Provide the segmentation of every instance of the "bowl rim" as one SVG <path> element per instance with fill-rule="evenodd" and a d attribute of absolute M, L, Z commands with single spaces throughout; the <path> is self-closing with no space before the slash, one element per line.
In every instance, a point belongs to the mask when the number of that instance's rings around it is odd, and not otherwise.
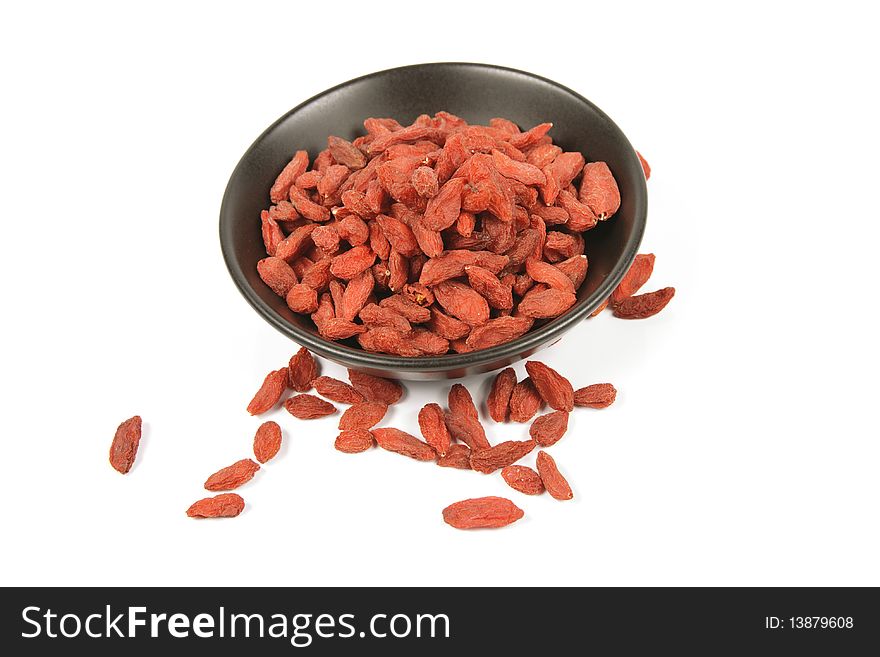
<path fill-rule="evenodd" d="M 281 116 L 262 132 L 245 152 L 231 173 L 224 192 L 219 213 L 219 234 L 221 249 L 226 266 L 238 290 L 255 310 L 278 331 L 322 357 L 365 369 L 382 370 L 406 370 L 414 372 L 440 372 L 478 368 L 489 363 L 502 361 L 513 362 L 560 337 L 563 333 L 593 312 L 610 295 L 634 260 L 645 231 L 647 216 L 647 186 L 643 177 L 636 186 L 634 227 L 625 245 L 623 255 L 589 298 L 575 305 L 571 310 L 516 339 L 490 348 L 464 353 L 455 353 L 429 357 L 407 357 L 369 352 L 325 339 L 318 334 L 301 329 L 287 321 L 262 299 L 248 282 L 232 251 L 232 213 L 229 208 L 232 183 L 250 156 L 277 127 L 303 108 L 340 89 L 356 83 L 403 70 L 457 67 L 494 70 L 521 75 L 555 87 L 587 105 L 604 120 L 630 148 L 632 165 L 641 166 L 635 151 L 625 134 L 607 114 L 586 98 L 560 83 L 536 74 L 505 66 L 471 62 L 432 62 L 390 68 L 359 76 L 331 87 L 302 102 Z"/>

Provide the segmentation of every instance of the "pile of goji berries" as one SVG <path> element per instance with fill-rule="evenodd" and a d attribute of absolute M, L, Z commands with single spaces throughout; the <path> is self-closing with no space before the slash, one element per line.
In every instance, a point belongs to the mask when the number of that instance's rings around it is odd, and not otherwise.
<path fill-rule="evenodd" d="M 571 309 L 588 270 L 583 234 L 616 213 L 620 204 L 620 190 L 605 162 L 587 162 L 581 153 L 564 151 L 549 137 L 550 122 L 522 131 L 510 120 L 495 118 L 486 126 L 473 125 L 445 111 L 421 116 L 405 128 L 393 119 L 369 118 L 363 122 L 367 133 L 351 142 L 332 135 L 309 171 L 309 154 L 298 150 L 270 189 L 271 208 L 262 212 L 262 236 L 268 256 L 256 265 L 262 279 L 294 312 L 310 315 L 319 334 L 329 340 L 355 340 L 364 350 L 410 357 L 470 352 L 508 342 Z M 670 288 L 614 305 L 616 316 L 640 319 L 660 311 L 675 291 Z"/>
<path fill-rule="evenodd" d="M 595 384 L 575 391 L 567 379 L 540 361 L 526 362 L 527 378 L 519 382 L 512 368 L 505 369 L 496 376 L 486 402 L 490 416 L 497 421 L 531 422 L 530 439 L 490 444 L 472 396 L 462 384 L 454 384 L 449 391 L 446 409 L 435 403 L 426 404 L 417 415 L 422 439 L 394 427 L 378 427 L 391 405 L 397 403 L 405 392 L 400 382 L 349 370 L 349 383 L 319 374 L 319 364 L 308 350 L 301 348 L 286 367 L 269 373 L 247 408 L 253 416 L 274 409 L 289 388 L 296 393 L 282 402 L 285 409 L 297 419 L 308 420 L 338 413 L 334 402 L 349 406 L 340 416 L 335 448 L 343 453 L 361 453 L 375 446 L 421 461 L 434 461 L 439 466 L 474 470 L 488 475 L 500 470 L 502 478 L 511 488 L 531 496 L 545 491 L 558 500 L 572 499 L 572 491 L 550 455 L 539 450 L 536 470 L 514 464 L 535 449 L 549 447 L 561 439 L 567 429 L 568 415 L 576 406 L 605 408 L 615 401 L 616 389 L 610 384 Z M 524 514 L 512 501 L 503 498 L 485 497 L 455 503 L 443 510 L 444 521 L 457 528 L 500 527 L 519 519 Z M 248 457 L 210 475 L 203 486 L 210 491 L 231 491 L 250 481 L 261 465 Z M 237 493 L 226 493 L 196 501 L 187 512 L 190 517 L 233 517 L 241 513 L 246 503 Z M 278 424 L 269 420 L 258 428 L 253 445 L 254 457 L 263 464 L 279 451 L 283 434 Z M 532 419 L 545 404 L 554 410 Z M 313 389 L 327 400 L 310 393 Z"/>
<path fill-rule="evenodd" d="M 392 119 L 366 119 L 367 135 L 350 142 L 331 136 L 309 172 L 307 154 L 300 150 L 274 183 L 270 195 L 274 205 L 262 214 L 263 237 L 269 257 L 257 263 L 261 278 L 297 312 L 309 313 L 322 337 L 334 340 L 355 338 L 365 350 L 411 356 L 466 352 L 501 344 L 527 332 L 535 323 L 568 311 L 588 270 L 581 233 L 614 214 L 621 202 L 616 182 L 604 162 L 585 163 L 580 153 L 565 153 L 548 137 L 549 123 L 524 132 L 508 120 L 492 119 L 489 126 L 469 126 L 458 117 L 439 111 L 433 118 L 424 115 L 405 128 Z M 572 489 L 547 451 L 538 450 L 535 469 L 515 463 L 537 448 L 549 448 L 564 436 L 574 407 L 604 408 L 615 402 L 616 388 L 606 382 L 575 389 L 568 379 L 540 361 L 528 361 L 522 382 L 510 367 L 496 374 L 484 405 L 494 422 L 530 422 L 529 439 L 491 444 L 470 393 L 462 384 L 451 385 L 445 408 L 431 402 L 417 413 L 422 439 L 393 427 L 376 427 L 405 391 L 400 383 L 349 369 L 349 383 L 322 375 L 312 354 L 302 347 L 284 367 L 269 373 L 246 409 L 255 416 L 273 409 L 289 389 L 296 392 L 282 403 L 293 417 L 308 420 L 338 413 L 335 403 L 349 405 L 341 415 L 334 447 L 344 453 L 360 453 L 377 446 L 417 460 L 489 474 L 499 471 L 505 484 L 527 496 L 547 492 L 557 500 L 573 499 Z M 615 291 L 592 315 L 610 307 L 616 316 L 628 319 L 648 318 L 664 308 L 676 292 L 672 286 L 637 296 L 653 272 L 654 254 L 639 254 Z M 282 429 L 270 420 L 258 427 L 253 444 L 254 459 L 245 458 L 209 476 L 203 487 L 212 492 L 231 491 L 245 484 L 281 449 Z M 445 523 L 460 529 L 502 527 L 524 516 L 510 499 L 492 496 L 459 501 L 442 510 Z M 133 465 L 141 436 L 141 418 L 137 415 L 119 425 L 110 450 L 110 465 L 125 475 Z M 235 517 L 246 504 L 238 493 L 224 492 L 192 503 L 186 514 L 196 518 Z M 646 179 L 651 167 L 639 153 Z"/>

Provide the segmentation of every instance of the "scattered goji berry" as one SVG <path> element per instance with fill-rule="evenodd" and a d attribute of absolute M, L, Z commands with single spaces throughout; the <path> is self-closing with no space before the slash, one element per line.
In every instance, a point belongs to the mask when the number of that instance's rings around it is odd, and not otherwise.
<path fill-rule="evenodd" d="M 535 495 L 542 494 L 545 490 L 543 482 L 539 474 L 534 470 L 526 466 L 512 465 L 502 469 L 501 475 L 505 482 L 512 488 L 522 493 L 529 495 Z"/>
<path fill-rule="evenodd" d="M 537 457 L 536 463 L 538 472 L 547 491 L 554 499 L 561 500 L 569 500 L 573 498 L 573 494 L 567 481 L 559 471 L 554 459 L 550 455 L 543 451 L 539 451 Z"/>
<path fill-rule="evenodd" d="M 250 459 L 242 459 L 233 464 L 218 471 L 211 475 L 204 484 L 204 488 L 210 491 L 223 491 L 232 490 L 237 488 L 251 480 L 255 474 L 261 468 L 259 464 Z"/>
<path fill-rule="evenodd" d="M 621 301 L 613 307 L 614 316 L 624 319 L 643 319 L 654 315 L 660 312 L 669 302 L 673 297 L 675 293 L 675 288 L 671 287 L 667 287 L 656 291 L 627 298 Z"/>
<path fill-rule="evenodd" d="M 553 409 L 570 412 L 574 408 L 573 393 L 573 388 L 570 382 L 556 371 L 540 361 L 528 361 L 525 368 L 543 400 Z"/>
<path fill-rule="evenodd" d="M 255 457 L 260 464 L 265 463 L 270 460 L 277 454 L 280 449 L 282 440 L 282 434 L 280 426 L 275 422 L 271 421 L 267 421 L 258 428 L 254 438 L 253 449 Z"/>
<path fill-rule="evenodd" d="M 617 392 L 614 386 L 609 383 L 600 383 L 587 386 L 574 391 L 574 406 L 600 409 L 608 407 L 615 401 Z"/>
<path fill-rule="evenodd" d="M 233 493 L 225 493 L 216 496 L 202 499 L 192 504 L 187 511 L 187 516 L 194 518 L 219 518 L 236 517 L 243 511 L 245 504 L 244 500 L 240 495 Z"/>
<path fill-rule="evenodd" d="M 299 394 L 288 399 L 284 404 L 285 409 L 293 416 L 300 419 L 314 419 L 334 414 L 337 412 L 337 408 L 330 403 L 311 394 Z"/>
<path fill-rule="evenodd" d="M 511 501 L 504 498 L 490 496 L 486 497 L 469 499 L 454 503 L 443 510 L 443 518 L 446 523 L 457 529 L 498 528 L 511 524 L 523 517 L 524 512 Z"/>
<path fill-rule="evenodd" d="M 269 410 L 277 404 L 287 386 L 288 378 L 288 371 L 286 367 L 269 373 L 265 378 L 262 385 L 248 405 L 247 410 L 251 415 L 259 415 Z"/>
<path fill-rule="evenodd" d="M 119 425 L 114 435 L 109 454 L 109 460 L 112 467 L 122 474 L 127 474 L 135 461 L 142 433 L 142 420 L 140 416 L 133 416 Z"/>
<path fill-rule="evenodd" d="M 537 417 L 533 422 L 530 428 L 530 435 L 537 444 L 542 447 L 547 447 L 552 445 L 559 441 L 566 432 L 568 425 L 569 413 L 565 411 L 553 411 L 553 412 Z"/>

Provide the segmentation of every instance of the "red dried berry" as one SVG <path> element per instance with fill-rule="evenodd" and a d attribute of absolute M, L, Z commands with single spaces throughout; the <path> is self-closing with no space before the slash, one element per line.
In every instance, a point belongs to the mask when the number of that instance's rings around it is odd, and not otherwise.
<path fill-rule="evenodd" d="M 296 152 L 293 158 L 284 168 L 277 178 L 270 191 L 270 198 L 273 203 L 278 203 L 287 198 L 289 190 L 293 185 L 296 179 L 305 172 L 309 165 L 308 152 L 301 150 Z"/>
<path fill-rule="evenodd" d="M 482 326 L 473 329 L 467 339 L 467 345 L 472 349 L 484 349 L 511 341 L 525 334 L 533 324 L 533 320 L 528 317 L 505 316 L 490 320 Z"/>
<path fill-rule="evenodd" d="M 278 296 L 285 297 L 291 288 L 296 285 L 298 281 L 295 273 L 288 263 L 283 259 L 275 257 L 269 257 L 258 261 L 257 266 L 258 272 L 260 277 L 273 291 Z"/>
<path fill-rule="evenodd" d="M 579 389 L 574 392 L 574 402 L 575 406 L 599 409 L 608 407 L 615 401 L 617 392 L 614 386 L 609 383 L 600 383 L 587 386 Z"/>
<path fill-rule="evenodd" d="M 388 406 L 381 402 L 375 402 L 365 401 L 353 405 L 346 410 L 341 417 L 338 425 L 340 430 L 370 429 L 381 421 L 387 413 Z"/>
<path fill-rule="evenodd" d="M 523 517 L 524 512 L 511 501 L 504 498 L 490 496 L 464 500 L 453 504 L 445 508 L 442 513 L 445 522 L 456 529 L 499 528 L 510 524 Z"/>
<path fill-rule="evenodd" d="M 430 461 L 436 459 L 436 452 L 430 445 L 403 431 L 393 428 L 379 428 L 372 431 L 374 437 L 378 445 L 386 450 L 398 453 L 420 461 Z"/>
<path fill-rule="evenodd" d="M 284 404 L 285 409 L 296 418 L 304 420 L 320 418 L 337 413 L 336 407 L 324 400 L 309 394 L 299 394 L 288 399 Z"/>
<path fill-rule="evenodd" d="M 194 518 L 219 518 L 236 517 L 243 511 L 245 504 L 244 500 L 240 495 L 233 493 L 225 493 L 216 496 L 202 499 L 192 504 L 187 511 L 187 516 Z"/>
<path fill-rule="evenodd" d="M 356 246 L 342 254 L 333 257 L 330 269 L 331 273 L 338 278 L 345 280 L 349 280 L 354 278 L 371 267 L 375 261 L 376 255 L 368 246 L 363 245 Z"/>
<path fill-rule="evenodd" d="M 443 411 L 439 405 L 435 403 L 429 403 L 422 408 L 418 415 L 418 421 L 421 432 L 425 440 L 437 453 L 440 457 L 444 457 L 449 450 L 451 439 L 449 432 L 446 426 Z"/>
<path fill-rule="evenodd" d="M 277 404 L 287 385 L 288 370 L 283 368 L 269 373 L 265 378 L 262 385 L 248 405 L 247 410 L 251 415 L 259 415 L 269 410 Z"/>
<path fill-rule="evenodd" d="M 624 319 L 643 319 L 654 315 L 660 312 L 669 302 L 673 297 L 675 293 L 675 288 L 671 287 L 667 287 L 653 292 L 627 298 L 623 300 L 613 307 L 614 316 Z"/>
<path fill-rule="evenodd" d="M 615 290 L 613 291 L 609 300 L 612 305 L 617 305 L 625 299 L 631 297 L 638 292 L 641 287 L 647 282 L 653 271 L 655 260 L 654 254 L 638 254 L 627 272 Z"/>
<path fill-rule="evenodd" d="M 517 383 L 512 392 L 509 405 L 511 421 L 520 423 L 529 421 L 538 411 L 542 405 L 542 399 L 530 377 L 528 377 Z"/>
<path fill-rule="evenodd" d="M 573 410 L 574 405 L 573 394 L 573 388 L 570 382 L 556 371 L 540 361 L 527 361 L 526 366 L 527 372 L 542 398 L 550 407 L 556 410 L 569 411 Z"/>
<path fill-rule="evenodd" d="M 486 323 L 489 319 L 489 307 L 485 298 L 466 285 L 457 281 L 445 281 L 434 286 L 434 291 L 437 302 L 447 313 L 459 319 L 470 326 L 478 326 Z"/>
<path fill-rule="evenodd" d="M 366 158 L 362 152 L 350 142 L 335 136 L 330 136 L 327 141 L 330 154 L 336 162 L 351 169 L 362 169 L 366 164 Z"/>
<path fill-rule="evenodd" d="M 331 377 L 325 376 L 320 376 L 313 380 L 311 384 L 319 394 L 326 398 L 339 403 L 352 404 L 356 404 L 364 401 L 363 396 L 347 383 Z"/>
<path fill-rule="evenodd" d="M 376 401 L 381 402 L 389 406 L 395 404 L 403 395 L 404 390 L 402 385 L 397 381 L 373 376 L 356 370 L 348 369 L 349 378 L 353 387 L 368 401 Z"/>
<path fill-rule="evenodd" d="M 479 421 L 479 416 L 478 411 L 468 390 L 461 384 L 454 384 L 451 388 L 448 394 L 448 408 L 451 413 L 458 416 L 462 416 L 475 421 Z"/>
<path fill-rule="evenodd" d="M 255 457 L 259 463 L 263 464 L 270 460 L 277 454 L 280 449 L 282 440 L 282 434 L 280 426 L 275 422 L 271 421 L 267 421 L 258 428 L 254 438 L 253 449 Z"/>
<path fill-rule="evenodd" d="M 490 445 L 486 437 L 485 431 L 481 423 L 477 420 L 467 417 L 455 415 L 447 411 L 444 415 L 444 420 L 451 436 L 455 439 L 465 443 L 471 450 L 476 451 L 489 448 Z"/>
<path fill-rule="evenodd" d="M 506 422 L 509 410 L 510 400 L 513 390 L 517 383 L 517 376 L 512 368 L 506 368 L 497 374 L 493 382 L 486 402 L 489 413 L 493 420 L 497 422 Z"/>
<path fill-rule="evenodd" d="M 543 482 L 539 474 L 534 470 L 526 466 L 511 465 L 502 469 L 501 475 L 505 482 L 512 488 L 524 494 L 531 495 L 535 495 L 542 494 L 545 490 Z"/>
<path fill-rule="evenodd" d="M 335 441 L 334 445 L 337 450 L 346 453 L 358 453 L 366 451 L 372 447 L 374 442 L 372 434 L 368 431 L 364 429 L 343 430 L 338 436 Z"/>
<path fill-rule="evenodd" d="M 533 422 L 530 428 L 530 435 L 535 442 L 540 446 L 545 447 L 551 446 L 560 440 L 567 430 L 569 415 L 567 411 L 553 411 L 553 412 L 537 417 Z"/>
<path fill-rule="evenodd" d="M 605 162 L 593 162 L 587 164 L 584 168 L 579 190 L 579 200 L 588 206 L 600 220 L 604 220 L 612 216 L 619 208 L 621 199 L 618 186 L 609 168 Z"/>
<path fill-rule="evenodd" d="M 533 450 L 536 444 L 534 440 L 526 440 L 522 441 L 506 441 L 488 448 L 472 452 L 470 459 L 472 469 L 487 474 L 504 467 L 511 465 Z"/>
<path fill-rule="evenodd" d="M 554 459 L 550 455 L 543 451 L 539 451 L 537 457 L 537 470 L 547 491 L 554 499 L 561 500 L 569 500 L 573 498 L 573 494 L 567 481 L 559 471 Z"/>
<path fill-rule="evenodd" d="M 259 464 L 250 459 L 242 459 L 233 464 L 218 471 L 211 475 L 204 484 L 204 488 L 210 491 L 221 491 L 232 490 L 237 488 L 251 480 L 255 474 L 261 468 Z"/>
<path fill-rule="evenodd" d="M 109 454 L 109 460 L 112 467 L 122 474 L 128 474 L 136 458 L 142 433 L 142 420 L 140 416 L 133 416 L 119 425 L 114 435 Z"/>
<path fill-rule="evenodd" d="M 551 288 L 540 289 L 532 287 L 518 304 L 518 310 L 521 314 L 535 319 L 556 317 L 564 313 L 574 305 L 578 298 L 573 293 Z"/>
<path fill-rule="evenodd" d="M 471 449 L 465 445 L 459 444 L 451 444 L 447 449 L 446 454 L 440 456 L 437 460 L 437 466 L 446 467 L 469 470 L 471 469 L 470 461 Z"/>
<path fill-rule="evenodd" d="M 306 392 L 312 388 L 312 382 L 319 376 L 319 369 L 318 364 L 310 352 L 305 347 L 301 347 L 297 352 L 289 361 L 288 369 L 287 386 L 291 389 L 298 392 Z"/>

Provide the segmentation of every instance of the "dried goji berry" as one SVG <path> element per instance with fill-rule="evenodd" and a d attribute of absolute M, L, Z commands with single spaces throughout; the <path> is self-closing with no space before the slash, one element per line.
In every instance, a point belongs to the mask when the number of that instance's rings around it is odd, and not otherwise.
<path fill-rule="evenodd" d="M 386 298 L 379 302 L 380 307 L 389 309 L 399 314 L 407 319 L 411 324 L 418 324 L 430 321 L 430 310 L 401 295 L 396 295 Z"/>
<path fill-rule="evenodd" d="M 444 183 L 436 196 L 430 199 L 426 208 L 423 220 L 426 227 L 432 230 L 441 231 L 452 225 L 458 218 L 461 208 L 461 198 L 463 187 L 463 180 L 455 178 Z"/>
<path fill-rule="evenodd" d="M 584 165 L 579 191 L 579 200 L 588 206 L 600 220 L 604 220 L 612 216 L 620 206 L 620 194 L 616 180 L 605 162 L 592 162 Z"/>
<path fill-rule="evenodd" d="M 486 323 L 472 330 L 467 339 L 467 345 L 473 349 L 483 349 L 506 343 L 523 335 L 533 326 L 533 319 L 526 317 L 505 316 L 490 320 Z"/>
<path fill-rule="evenodd" d="M 542 406 L 542 399 L 530 377 L 528 377 L 517 383 L 512 392 L 509 405 L 510 413 L 510 419 L 514 422 L 526 422 L 532 418 Z"/>
<path fill-rule="evenodd" d="M 266 253 L 270 256 L 275 256 L 277 251 L 278 246 L 285 238 L 284 234 L 276 221 L 269 216 L 269 212 L 264 210 L 261 215 L 261 227 L 263 240 Z"/>
<path fill-rule="evenodd" d="M 572 283 L 575 290 L 579 289 L 586 277 L 588 266 L 588 261 L 586 256 L 582 255 L 577 255 L 555 264 L 556 268 L 568 276 Z"/>
<path fill-rule="evenodd" d="M 114 435 L 109 454 L 109 460 L 112 467 L 122 474 L 127 474 L 131 468 L 136 458 L 142 433 L 142 420 L 140 416 L 133 416 L 119 425 Z"/>
<path fill-rule="evenodd" d="M 437 453 L 441 457 L 445 456 L 449 450 L 451 439 L 450 435 L 445 423 L 443 411 L 437 403 L 429 403 L 422 408 L 418 415 L 418 421 L 421 432 L 425 440 Z"/>
<path fill-rule="evenodd" d="M 365 429 L 369 430 L 383 419 L 387 412 L 388 406 L 382 402 L 364 401 L 355 404 L 349 407 L 342 415 L 339 422 L 339 430 Z"/>
<path fill-rule="evenodd" d="M 614 316 L 625 319 L 643 319 L 654 315 L 661 311 L 669 302 L 673 297 L 675 293 L 675 288 L 671 287 L 667 287 L 656 291 L 626 298 L 613 307 Z"/>
<path fill-rule="evenodd" d="M 426 326 L 434 333 L 448 340 L 456 340 L 464 338 L 469 334 L 471 327 L 458 319 L 448 316 L 436 307 L 430 308 L 431 318 Z"/>
<path fill-rule="evenodd" d="M 638 254 L 627 272 L 621 280 L 616 289 L 613 291 L 609 300 L 612 305 L 616 305 L 625 299 L 632 296 L 638 292 L 641 287 L 645 284 L 652 274 L 655 261 L 655 255 L 650 254 Z"/>
<path fill-rule="evenodd" d="M 525 295 L 517 307 L 520 314 L 536 319 L 541 318 L 552 318 L 561 315 L 573 306 L 578 299 L 573 293 L 551 288 L 542 289 L 532 288 Z"/>
<path fill-rule="evenodd" d="M 497 374 L 493 381 L 486 403 L 490 416 L 497 422 L 506 422 L 508 413 L 511 395 L 517 383 L 517 378 L 513 368 L 506 368 Z"/>
<path fill-rule="evenodd" d="M 346 430 L 341 432 L 336 439 L 334 445 L 337 450 L 346 453 L 358 453 L 366 451 L 372 447 L 374 442 L 372 434 L 368 431 L 364 429 L 355 429 L 351 430 Z"/>
<path fill-rule="evenodd" d="M 556 371 L 540 361 L 526 361 L 526 369 L 531 379 L 543 400 L 552 408 L 556 410 L 569 411 L 573 410 L 574 403 L 573 398 L 573 388 L 570 382 Z"/>
<path fill-rule="evenodd" d="M 356 404 L 364 401 L 363 396 L 347 383 L 331 377 L 325 376 L 320 376 L 313 380 L 311 384 L 319 394 L 326 398 L 340 403 L 351 404 Z"/>
<path fill-rule="evenodd" d="M 536 444 L 534 440 L 525 440 L 523 441 L 506 441 L 482 450 L 472 452 L 470 459 L 472 469 L 487 474 L 514 463 L 534 449 Z"/>
<path fill-rule="evenodd" d="M 398 453 L 420 461 L 431 461 L 436 459 L 436 452 L 431 446 L 408 433 L 395 428 L 379 428 L 372 431 L 374 437 L 378 445 L 386 450 Z"/>
<path fill-rule="evenodd" d="M 187 511 L 187 516 L 194 518 L 217 518 L 236 517 L 243 511 L 245 504 L 244 500 L 240 495 L 233 493 L 225 493 L 216 496 L 202 499 L 192 504 Z"/>
<path fill-rule="evenodd" d="M 309 161 L 308 154 L 304 149 L 296 152 L 293 158 L 284 168 L 277 178 L 270 191 L 270 198 L 273 203 L 277 203 L 287 198 L 289 190 L 299 176 L 305 172 L 308 167 Z"/>
<path fill-rule="evenodd" d="M 366 164 L 366 158 L 360 150 L 348 141 L 335 136 L 330 136 L 328 139 L 328 149 L 334 160 L 340 164 L 352 169 L 362 169 Z"/>
<path fill-rule="evenodd" d="M 288 371 L 286 367 L 269 373 L 265 378 L 262 385 L 248 405 L 247 410 L 251 415 L 259 415 L 271 409 L 280 399 L 287 385 Z"/>
<path fill-rule="evenodd" d="M 526 466 L 511 465 L 502 469 L 501 474 L 506 483 L 512 488 L 522 493 L 529 495 L 536 495 L 541 494 L 546 490 L 540 476 L 535 470 Z"/>
<path fill-rule="evenodd" d="M 465 417 L 479 422 L 479 416 L 478 411 L 468 390 L 461 384 L 454 384 L 451 388 L 448 394 L 448 405 L 449 411 L 453 414 Z"/>
<path fill-rule="evenodd" d="M 490 496 L 464 500 L 450 505 L 443 510 L 443 518 L 446 523 L 457 529 L 498 528 L 511 524 L 523 517 L 524 512 L 511 501 L 504 498 Z"/>
<path fill-rule="evenodd" d="M 314 419 L 334 414 L 338 411 L 332 404 L 311 394 L 299 394 L 288 399 L 284 404 L 285 409 L 293 416 L 303 420 L 310 419 Z"/>
<path fill-rule="evenodd" d="M 450 445 L 447 449 L 446 454 L 438 457 L 437 462 L 437 466 L 469 470 L 471 469 L 470 462 L 470 458 L 471 452 L 470 448 L 465 445 L 455 443 Z"/>
<path fill-rule="evenodd" d="M 288 366 L 287 386 L 293 390 L 300 392 L 306 392 L 312 388 L 312 381 L 318 377 L 319 373 L 319 367 L 317 362 L 309 351 L 305 347 L 301 347 L 297 352 L 290 360 Z"/>
<path fill-rule="evenodd" d="M 438 194 L 439 190 L 439 184 L 436 174 L 433 169 L 427 166 L 419 166 L 413 172 L 411 180 L 413 186 L 419 195 L 428 198 L 432 198 Z"/>
<path fill-rule="evenodd" d="M 233 464 L 218 471 L 211 475 L 204 484 L 204 488 L 210 491 L 221 491 L 232 490 L 239 487 L 252 479 L 255 474 L 260 468 L 259 464 L 250 459 L 241 459 Z"/>
<path fill-rule="evenodd" d="M 536 460 L 538 472 L 547 491 L 554 499 L 561 500 L 569 500 L 573 498 L 573 494 L 567 481 L 559 471 L 554 459 L 550 455 L 543 451 L 539 451 Z"/>
<path fill-rule="evenodd" d="M 574 391 L 574 402 L 575 406 L 592 408 L 605 408 L 611 405 L 616 399 L 616 389 L 611 383 L 600 383 L 587 386 Z"/>
<path fill-rule="evenodd" d="M 467 265 L 465 270 L 469 283 L 474 290 L 484 297 L 492 308 L 510 310 L 513 306 L 512 289 L 502 284 L 496 275 L 484 268 L 473 265 Z"/>
<path fill-rule="evenodd" d="M 315 289 L 305 284 L 300 283 L 291 287 L 287 294 L 285 299 L 288 306 L 293 311 L 298 313 L 309 314 L 317 310 L 318 306 L 318 294 Z"/>
<path fill-rule="evenodd" d="M 455 439 L 467 444 L 471 450 L 476 451 L 489 448 L 490 445 L 486 437 L 485 430 L 479 420 L 467 417 L 455 415 L 447 411 L 444 415 L 444 420 L 451 436 Z"/>
<path fill-rule="evenodd" d="M 371 267 L 375 261 L 376 255 L 368 246 L 363 245 L 353 247 L 349 251 L 333 257 L 330 269 L 333 275 L 340 279 L 349 280 L 354 278 Z"/>
<path fill-rule="evenodd" d="M 567 430 L 569 413 L 565 411 L 553 411 L 553 412 L 537 417 L 533 422 L 530 428 L 530 435 L 537 444 L 543 447 L 551 446 L 560 440 Z"/>
<path fill-rule="evenodd" d="M 478 326 L 486 323 L 489 318 L 489 307 L 486 299 L 471 288 L 462 283 L 455 281 L 445 281 L 434 286 L 435 296 L 438 304 L 449 314 L 472 326 Z"/>
<path fill-rule="evenodd" d="M 254 438 L 253 449 L 255 457 L 259 463 L 265 463 L 274 457 L 280 449 L 282 440 L 282 434 L 280 426 L 275 422 L 271 421 L 267 421 L 258 428 Z"/>
<path fill-rule="evenodd" d="M 403 395 L 404 390 L 402 385 L 398 381 L 377 377 L 352 369 L 348 369 L 349 378 L 353 387 L 364 396 L 367 401 L 374 401 L 381 402 L 389 406 L 395 404 Z"/>

